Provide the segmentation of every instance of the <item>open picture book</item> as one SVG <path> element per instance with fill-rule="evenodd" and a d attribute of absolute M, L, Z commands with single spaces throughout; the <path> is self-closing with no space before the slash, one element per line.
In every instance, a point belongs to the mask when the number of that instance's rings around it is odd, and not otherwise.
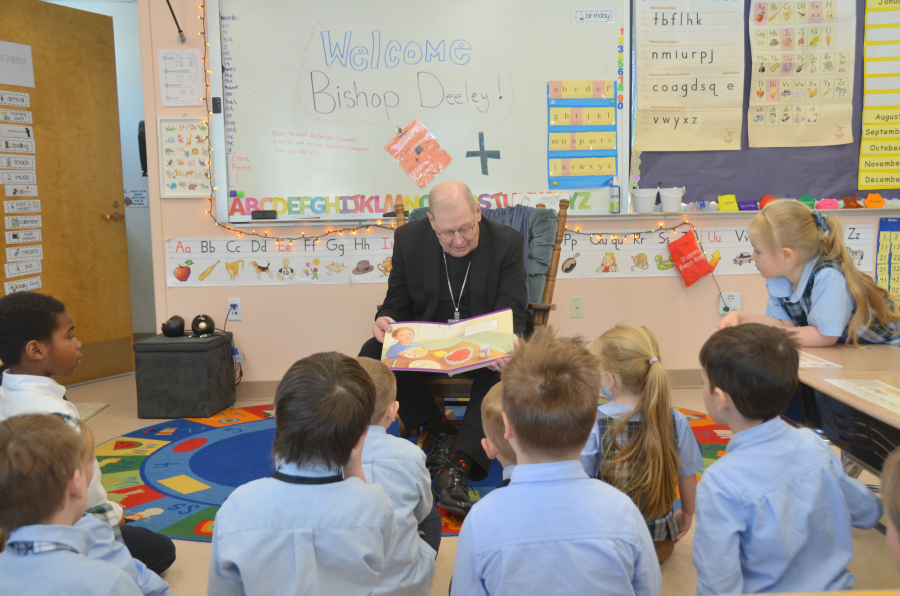
<path fill-rule="evenodd" d="M 451 323 L 413 322 L 396 322 L 392 324 L 392 332 L 385 335 L 381 360 L 392 370 L 409 370 L 423 372 L 442 372 L 451 375 L 488 366 L 493 362 L 511 356 L 514 344 L 513 320 L 511 308 Z"/>

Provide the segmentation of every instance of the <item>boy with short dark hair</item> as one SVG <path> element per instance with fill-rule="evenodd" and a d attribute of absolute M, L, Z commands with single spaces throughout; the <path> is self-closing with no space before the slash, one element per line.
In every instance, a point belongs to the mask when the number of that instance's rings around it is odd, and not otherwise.
<path fill-rule="evenodd" d="M 75 525 L 84 515 L 87 502 L 87 487 L 92 471 L 82 460 L 83 439 L 59 416 L 26 413 L 0 422 L 0 528 L 8 536 L 5 551 L 0 554 L 0 595 L 38 594 L 45 595 L 65 594 L 75 596 L 141 596 L 141 591 L 128 574 L 113 564 L 87 557 L 94 541 L 90 532 Z"/>
<path fill-rule="evenodd" d="M 0 389 L 0 420 L 25 413 L 49 413 L 62 414 L 77 420 L 79 416 L 76 406 L 65 399 L 65 388 L 50 376 L 71 376 L 81 361 L 81 344 L 75 336 L 75 322 L 63 303 L 50 296 L 33 292 L 20 292 L 0 298 L 0 359 L 10 368 L 3 373 Z M 135 557 L 156 573 L 163 573 L 176 559 L 174 542 L 167 537 L 144 528 L 124 525 L 121 505 L 110 500 L 101 482 L 101 474 L 98 464 L 94 460 L 92 478 L 88 491 L 88 511 L 110 525 Z"/>
<path fill-rule="evenodd" d="M 363 445 L 375 404 L 375 388 L 370 378 L 355 359 L 333 352 L 314 354 L 295 363 L 280 382 L 275 395 L 276 432 L 273 447 L 276 471 L 272 478 L 257 480 L 236 488 L 217 513 L 215 521 L 207 593 L 211 596 L 278 593 L 370 595 L 377 585 L 396 530 L 391 502 L 380 486 L 366 483 L 361 460 Z"/>
<path fill-rule="evenodd" d="M 397 532 L 390 550 L 386 555 L 385 568 L 374 591 L 374 595 L 429 594 L 435 568 L 435 560 L 441 537 L 441 517 L 433 503 L 430 476 L 425 466 L 425 453 L 410 441 L 387 434 L 387 429 L 396 419 L 399 403 L 396 399 L 396 377 L 383 362 L 360 356 L 357 360 L 373 381 L 376 391 L 376 400 L 362 452 L 362 465 L 368 482 L 380 484 L 393 503 Z"/>
<path fill-rule="evenodd" d="M 485 435 L 481 442 L 483 448 L 490 459 L 497 459 L 503 467 L 503 471 L 501 487 L 505 487 L 510 483 L 513 470 L 516 466 L 516 455 L 509 443 L 503 436 L 504 432 L 502 394 L 502 382 L 493 386 L 484 397 L 481 407 L 482 422 Z"/>
<path fill-rule="evenodd" d="M 705 406 L 713 421 L 730 427 L 733 433 L 725 455 L 708 468 L 698 486 L 692 562 L 697 570 L 697 594 L 743 594 L 767 592 L 811 592 L 852 589 L 855 577 L 846 568 L 853 555 L 852 527 L 869 529 L 882 517 L 881 502 L 864 484 L 846 475 L 838 458 L 812 430 L 791 427 L 779 417 L 789 403 L 798 385 L 799 355 L 794 341 L 783 329 L 758 324 L 748 324 L 721 329 L 709 338 L 700 352 Z"/>
<path fill-rule="evenodd" d="M 518 347 L 503 371 L 502 401 L 505 438 L 513 448 L 518 462 L 506 489 L 492 491 L 473 506 L 462 527 L 457 548 L 451 595 L 506 595 L 567 593 L 578 594 L 657 595 L 661 584 L 659 566 L 647 526 L 639 510 L 628 497 L 611 486 L 587 477 L 578 458 L 595 421 L 600 384 L 597 359 L 576 340 L 557 339 L 551 330 L 542 329 Z"/>

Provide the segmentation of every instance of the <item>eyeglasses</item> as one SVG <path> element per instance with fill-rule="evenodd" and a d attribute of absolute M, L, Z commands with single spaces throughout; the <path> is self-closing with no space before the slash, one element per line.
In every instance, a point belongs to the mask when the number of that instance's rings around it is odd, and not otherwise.
<path fill-rule="evenodd" d="M 474 230 L 477 224 L 470 224 L 453 231 L 436 231 L 437 235 L 441 238 L 447 240 L 454 238 L 457 233 L 464 237 L 469 236 Z"/>

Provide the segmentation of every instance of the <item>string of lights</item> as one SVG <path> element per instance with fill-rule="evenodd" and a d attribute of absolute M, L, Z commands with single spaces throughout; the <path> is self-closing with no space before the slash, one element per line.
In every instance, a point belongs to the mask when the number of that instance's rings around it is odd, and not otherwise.
<path fill-rule="evenodd" d="M 379 220 L 373 224 L 369 223 L 337 229 L 329 229 L 323 234 L 307 236 L 303 230 L 298 236 L 269 235 L 268 230 L 259 233 L 254 229 L 246 231 L 218 221 L 214 210 L 215 191 L 219 189 L 214 184 L 210 184 L 211 189 L 206 212 L 213 221 L 216 226 L 235 233 L 240 237 L 246 235 L 283 242 L 288 242 L 313 240 L 318 244 L 324 237 L 336 235 L 343 236 L 345 232 L 354 236 L 362 229 L 369 233 L 373 227 L 394 231 L 396 224 L 385 225 Z M 210 104 L 210 83 L 209 76 L 212 72 L 208 65 L 209 44 L 207 27 L 208 19 L 205 1 L 199 7 L 203 13 L 197 17 L 201 22 L 201 30 L 198 34 L 203 40 L 202 65 L 203 63 L 205 96 L 203 99 L 207 114 L 203 122 L 208 125 L 207 134 L 201 139 L 206 142 L 209 161 L 206 178 L 210 178 L 213 148 L 210 140 L 211 128 L 209 120 L 213 114 Z M 696 228 L 686 220 L 670 227 L 665 227 L 662 221 L 659 226 L 650 230 L 633 232 L 582 232 L 580 226 L 573 230 L 566 226 L 566 231 L 570 234 L 589 236 L 593 242 L 596 236 L 598 243 L 606 235 L 617 241 L 621 237 L 626 240 L 629 235 L 636 240 L 643 234 L 649 234 L 661 231 L 671 231 L 674 236 L 678 229 L 688 226 L 693 233 Z M 716 285 L 721 301 L 721 290 L 713 272 L 711 275 Z M 698 238 L 699 245 L 704 255 L 707 255 L 702 243 Z"/>

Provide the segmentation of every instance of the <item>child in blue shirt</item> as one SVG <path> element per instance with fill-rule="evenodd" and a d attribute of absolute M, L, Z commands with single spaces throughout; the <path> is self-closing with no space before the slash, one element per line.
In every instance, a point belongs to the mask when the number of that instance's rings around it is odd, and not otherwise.
<path fill-rule="evenodd" d="M 830 346 L 838 342 L 867 343 L 885 343 L 900 346 L 900 311 L 895 300 L 869 276 L 857 268 L 843 240 L 842 226 L 838 218 L 817 214 L 794 199 L 770 202 L 752 221 L 748 232 L 753 251 L 753 260 L 766 282 L 769 298 L 764 316 L 738 311 L 731 312 L 720 321 L 718 329 L 752 322 L 790 328 L 800 346 Z"/>
<path fill-rule="evenodd" d="M 527 341 L 521 343 L 504 369 L 502 391 L 504 435 L 512 447 L 518 462 L 508 487 L 492 491 L 473 506 L 462 527 L 458 543 L 451 596 L 546 594 L 578 594 L 657 595 L 660 588 L 661 576 L 654 548 L 641 513 L 628 497 L 610 485 L 588 478 L 577 459 L 595 421 L 599 380 L 597 360 L 575 340 L 556 339 L 552 330 L 540 329 Z"/>
<path fill-rule="evenodd" d="M 508 486 L 511 480 L 512 474 L 516 466 L 516 455 L 509 443 L 503 436 L 504 432 L 502 394 L 502 382 L 493 386 L 488 392 L 483 399 L 481 407 L 482 422 L 485 435 L 481 442 L 483 448 L 490 459 L 497 459 L 503 467 L 502 480 L 500 487 Z"/>
<path fill-rule="evenodd" d="M 812 430 L 791 427 L 778 416 L 790 402 L 798 384 L 799 353 L 785 330 L 758 324 L 748 324 L 717 331 L 700 350 L 704 403 L 713 421 L 730 427 L 733 433 L 724 455 L 706 470 L 698 487 L 693 553 L 698 594 L 738 594 L 850 590 L 855 578 L 846 568 L 853 555 L 852 528 L 871 529 L 883 515 L 880 501 L 864 484 L 845 475 L 840 460 Z"/>
<path fill-rule="evenodd" d="M 655 338 L 649 330 L 641 326 L 619 325 L 605 333 L 594 342 L 593 351 L 600 361 L 601 387 L 611 392 L 612 401 L 597 407 L 597 419 L 580 459 L 587 474 L 605 481 L 629 495 L 645 517 L 660 564 L 671 555 L 675 545 L 689 530 L 695 509 L 696 475 L 704 465 L 700 448 L 685 416 L 671 407 L 670 389 L 667 374 L 659 360 L 659 349 Z M 679 511 L 673 509 L 678 494 L 682 502 Z"/>
<path fill-rule="evenodd" d="M 384 570 L 374 591 L 374 595 L 426 595 L 430 590 L 435 568 L 435 559 L 440 542 L 442 524 L 439 512 L 433 505 L 430 476 L 425 466 L 425 453 L 412 442 L 387 434 L 387 429 L 396 419 L 399 403 L 396 399 L 396 377 L 382 361 L 362 357 L 357 359 L 372 380 L 376 390 L 375 406 L 362 450 L 362 467 L 368 482 L 379 484 L 392 500 L 397 528 L 397 533 L 386 556 Z M 420 527 L 427 536 L 419 536 Z"/>
<path fill-rule="evenodd" d="M 78 409 L 65 398 L 65 388 L 50 376 L 71 376 L 81 361 L 81 344 L 75 335 L 75 321 L 62 303 L 50 296 L 33 292 L 20 292 L 0 298 L 0 359 L 10 368 L 4 372 L 0 389 L 0 420 L 26 413 L 55 413 L 78 419 Z M 92 478 L 88 488 L 88 512 L 109 524 L 134 557 L 156 573 L 162 573 L 172 565 L 176 557 L 175 545 L 170 538 L 135 525 L 125 526 L 120 505 L 110 500 L 102 484 L 100 468 L 94 459 L 92 466 Z"/>
<path fill-rule="evenodd" d="M 284 376 L 275 392 L 276 429 L 273 450 L 277 472 L 270 478 L 257 480 L 236 488 L 217 512 L 214 526 L 207 592 L 210 596 L 281 594 L 286 593 L 314 596 L 329 594 L 370 595 L 379 583 L 396 529 L 391 502 L 380 485 L 367 483 L 360 458 L 375 402 L 375 388 L 370 378 L 355 359 L 333 352 L 314 354 L 295 363 Z"/>
<path fill-rule="evenodd" d="M 383 358 L 387 359 L 400 357 L 401 353 L 410 348 L 423 347 L 419 344 L 411 342 L 415 338 L 415 334 L 411 327 L 398 327 L 392 331 L 392 337 L 398 340 L 398 343 L 393 344 Z"/>
<path fill-rule="evenodd" d="M 93 470 L 82 459 L 83 440 L 59 415 L 27 414 L 10 418 L 0 423 L 0 529 L 7 537 L 5 549 L 0 555 L 0 596 L 11 596 L 24 594 L 82 596 L 142 596 L 141 591 L 126 571 L 109 562 L 91 558 L 87 555 L 94 545 L 92 533 L 75 525 L 84 516 L 88 497 L 87 487 Z"/>

